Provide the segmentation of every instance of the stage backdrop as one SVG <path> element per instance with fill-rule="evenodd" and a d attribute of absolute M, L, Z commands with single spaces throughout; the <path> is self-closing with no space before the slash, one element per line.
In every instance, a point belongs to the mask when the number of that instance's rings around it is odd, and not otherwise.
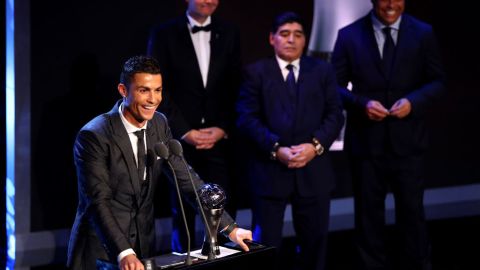
<path fill-rule="evenodd" d="M 31 143 L 32 147 L 31 176 L 31 228 L 35 231 L 69 228 L 73 221 L 77 203 L 77 188 L 72 149 L 76 133 L 87 121 L 98 114 L 108 111 L 119 96 L 116 87 L 122 63 L 131 56 L 145 53 L 149 28 L 153 25 L 184 13 L 185 1 L 30 1 L 31 38 Z M 474 43 L 462 41 L 474 28 L 463 14 L 464 7 L 457 7 L 445 1 L 418 0 L 407 2 L 407 11 L 434 26 L 441 46 L 449 78 L 447 96 L 430 111 L 431 119 L 430 130 L 432 135 L 426 170 L 426 187 L 454 186 L 480 182 L 479 141 L 480 134 L 473 126 L 478 122 L 480 93 L 478 86 L 480 75 L 478 64 L 471 59 L 478 59 L 479 52 Z M 220 2 L 218 15 L 234 22 L 240 27 L 242 38 L 242 60 L 246 64 L 265 56 L 273 55 L 267 40 L 271 20 L 279 11 L 292 10 L 298 12 L 307 20 L 307 33 L 314 29 L 309 47 L 311 51 L 328 51 L 332 46 L 336 33 L 328 30 L 341 26 L 344 18 L 354 18 L 369 10 L 370 0 L 345 0 L 346 6 L 340 6 L 340 1 L 303 1 L 269 0 L 248 2 L 237 0 L 229 0 Z M 347 162 L 342 151 L 333 153 L 334 164 L 337 174 L 337 188 L 334 194 L 335 198 L 351 196 L 351 185 Z M 164 216 L 169 215 L 166 187 L 159 191 L 160 205 L 157 215 Z M 248 201 L 242 201 L 241 206 L 248 207 Z M 241 182 L 239 189 L 247 189 Z M 357 8 L 356 2 L 364 2 Z"/>

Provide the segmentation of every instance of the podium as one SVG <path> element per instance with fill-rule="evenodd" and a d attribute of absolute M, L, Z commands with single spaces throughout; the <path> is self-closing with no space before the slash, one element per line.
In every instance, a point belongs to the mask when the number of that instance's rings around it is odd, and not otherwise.
<path fill-rule="evenodd" d="M 246 252 L 242 251 L 234 254 L 212 260 L 201 260 L 203 259 L 194 260 L 191 265 L 186 265 L 184 264 L 167 267 L 164 265 L 155 265 L 153 269 L 145 268 L 147 270 L 169 269 L 178 270 L 202 269 L 209 270 L 225 270 L 223 269 L 233 270 L 256 269 L 255 265 L 259 266 L 269 264 L 274 260 L 276 251 L 275 247 L 270 247 L 262 246 Z M 104 261 L 97 260 L 97 270 L 118 270 L 118 266 Z M 160 257 L 165 256 L 165 254 L 151 258 L 146 260 L 154 261 Z"/>

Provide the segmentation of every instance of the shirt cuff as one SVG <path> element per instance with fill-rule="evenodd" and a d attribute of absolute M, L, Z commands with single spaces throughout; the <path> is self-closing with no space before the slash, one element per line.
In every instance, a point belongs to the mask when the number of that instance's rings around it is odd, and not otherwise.
<path fill-rule="evenodd" d="M 181 137 L 181 138 L 179 139 L 184 140 L 187 135 L 190 131 L 190 130 L 182 136 Z"/>
<path fill-rule="evenodd" d="M 128 255 L 134 254 L 136 257 L 136 254 L 132 248 L 128 248 L 130 249 L 127 249 L 121 252 L 117 257 L 117 261 L 119 264 L 121 260 Z"/>

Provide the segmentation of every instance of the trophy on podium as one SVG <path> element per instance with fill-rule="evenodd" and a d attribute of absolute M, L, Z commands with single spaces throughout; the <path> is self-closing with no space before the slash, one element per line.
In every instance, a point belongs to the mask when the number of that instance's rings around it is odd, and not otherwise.
<path fill-rule="evenodd" d="M 202 248 L 201 255 L 208 256 L 208 260 L 213 259 L 217 256 L 215 255 L 220 255 L 220 251 L 217 239 L 217 232 L 220 224 L 220 220 L 223 213 L 226 202 L 226 193 L 219 185 L 207 183 L 200 187 L 198 192 L 201 203 L 205 217 L 204 224 L 205 222 L 205 235 L 204 242 Z"/>

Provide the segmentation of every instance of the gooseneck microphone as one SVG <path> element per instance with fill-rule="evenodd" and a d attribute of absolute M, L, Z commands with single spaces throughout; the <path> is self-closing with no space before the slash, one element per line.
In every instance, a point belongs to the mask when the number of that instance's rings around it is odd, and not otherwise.
<path fill-rule="evenodd" d="M 157 156 L 158 156 L 166 160 L 172 172 L 176 189 L 177 194 L 183 220 L 185 227 L 188 244 L 187 242 L 187 255 L 185 263 L 187 265 L 191 265 L 192 261 L 190 255 L 191 250 L 190 243 L 190 235 L 188 227 L 184 209 L 181 196 L 177 177 L 175 171 L 172 166 L 169 160 L 169 150 L 166 145 L 162 142 L 161 142 L 154 144 L 154 150 Z"/>
<path fill-rule="evenodd" d="M 211 239 L 212 235 L 212 233 L 207 225 L 207 221 L 206 216 L 195 185 L 187 163 L 183 155 L 183 149 L 181 144 L 177 139 L 173 139 L 168 142 L 168 144 L 169 148 L 172 154 L 176 156 L 180 157 L 186 169 L 195 195 L 199 210 L 201 214 L 203 221 L 205 225 L 205 229 L 208 235 L 209 239 Z M 210 249 L 211 249 L 208 255 L 208 260 L 216 259 L 215 258 L 215 254 L 213 248 L 215 248 L 211 245 L 210 244 Z"/>

